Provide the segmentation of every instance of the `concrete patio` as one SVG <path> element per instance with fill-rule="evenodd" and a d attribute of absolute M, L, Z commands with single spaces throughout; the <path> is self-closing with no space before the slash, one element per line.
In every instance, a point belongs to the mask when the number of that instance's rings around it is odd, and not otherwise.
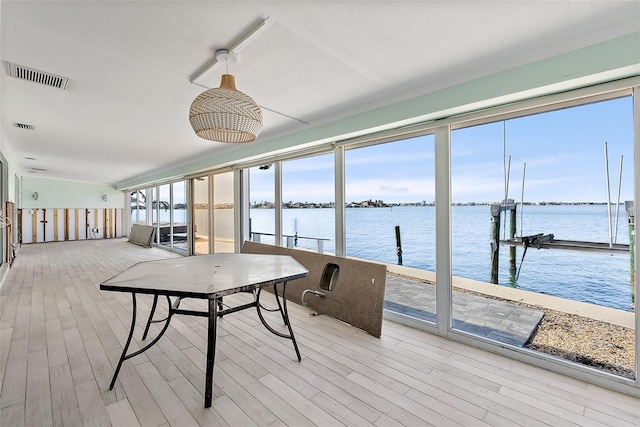
<path fill-rule="evenodd" d="M 501 300 L 482 297 L 454 290 L 452 302 L 453 310 L 453 328 L 507 344 L 524 347 L 533 335 L 544 314 L 542 311 L 534 310 Z M 436 322 L 435 286 L 419 281 L 388 274 L 385 298 L 385 309 L 430 322 Z"/>

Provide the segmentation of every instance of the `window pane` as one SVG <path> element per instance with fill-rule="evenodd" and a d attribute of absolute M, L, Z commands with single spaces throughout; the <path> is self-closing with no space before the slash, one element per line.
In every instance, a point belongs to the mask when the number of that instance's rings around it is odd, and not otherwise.
<path fill-rule="evenodd" d="M 435 236 L 434 135 L 427 135 L 419 137 L 345 151 L 346 183 L 346 243 L 348 256 L 384 262 L 423 270 L 420 279 L 415 278 L 416 274 L 400 267 L 394 268 L 387 279 L 385 308 L 422 320 L 435 322 Z M 410 281 L 406 276 L 414 276 Z"/>
<path fill-rule="evenodd" d="M 193 202 L 194 252 L 196 254 L 209 254 L 209 230 L 210 226 L 209 207 L 209 175 L 193 179 L 194 198 Z"/>
<path fill-rule="evenodd" d="M 158 198 L 157 202 L 158 210 L 158 219 L 157 224 L 158 228 L 157 235 L 159 244 L 163 246 L 171 247 L 171 217 L 172 211 L 170 192 L 171 194 L 171 186 L 168 184 L 158 187 Z"/>
<path fill-rule="evenodd" d="M 216 253 L 223 252 L 234 252 L 234 206 L 233 183 L 233 171 L 228 173 L 218 174 L 213 177 L 214 181 L 214 199 L 213 203 L 214 209 L 213 215 L 214 223 L 214 250 Z"/>
<path fill-rule="evenodd" d="M 187 235 L 186 190 L 186 181 L 181 181 L 172 184 L 172 221 L 171 228 L 172 232 L 171 239 L 173 248 L 182 252 L 187 252 Z"/>
<path fill-rule="evenodd" d="M 146 198 L 143 190 L 138 190 L 130 193 L 131 207 L 131 224 L 141 224 L 146 225 Z"/>
<path fill-rule="evenodd" d="M 274 168 L 272 164 L 268 164 L 259 167 L 249 168 L 250 184 L 249 194 L 250 206 L 250 238 L 252 241 L 270 244 L 275 244 L 275 193 Z"/>
<path fill-rule="evenodd" d="M 335 253 L 335 226 L 334 173 L 334 154 L 328 154 L 284 162 L 282 162 L 283 246 L 304 248 L 320 252 Z"/>
<path fill-rule="evenodd" d="M 454 285 L 467 292 L 471 283 L 474 290 L 499 298 L 504 305 L 496 306 L 488 298 L 462 304 L 462 296 L 457 300 L 454 292 L 453 313 L 454 327 L 511 345 L 526 346 L 626 376 L 633 375 L 633 349 L 616 348 L 634 331 L 622 327 L 625 322 L 612 323 L 597 315 L 601 307 L 611 311 L 611 318 L 632 318 L 628 221 L 623 201 L 633 201 L 633 145 L 632 98 L 626 97 L 452 131 L 452 195 L 454 203 L 452 219 L 452 258 Z M 606 249 L 614 244 L 628 245 L 620 251 L 595 251 L 598 243 Z M 624 158 L 620 191 L 620 206 L 617 203 L 620 156 Z M 608 193 L 605 163 L 605 142 L 607 146 L 610 184 Z M 615 332 L 616 339 L 609 342 L 600 335 Z M 553 333 L 563 338 L 550 345 L 548 337 Z M 580 312 L 581 316 L 571 317 L 565 312 Z M 564 251 L 556 248 L 563 241 Z M 537 242 L 542 242 L 543 249 L 538 249 Z M 458 277 L 474 281 L 461 281 Z"/>

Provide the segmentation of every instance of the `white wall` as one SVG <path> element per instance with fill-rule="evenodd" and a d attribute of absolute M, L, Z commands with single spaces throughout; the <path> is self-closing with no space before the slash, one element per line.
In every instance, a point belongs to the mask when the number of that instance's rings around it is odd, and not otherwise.
<path fill-rule="evenodd" d="M 122 192 L 107 185 L 78 182 L 72 181 L 56 180 L 25 176 L 22 179 L 22 208 L 28 209 L 37 208 L 124 208 Z M 37 201 L 33 196 L 37 192 Z M 106 202 L 102 199 L 106 195 Z"/>
<path fill-rule="evenodd" d="M 15 191 L 16 185 L 16 180 L 15 178 L 16 174 L 20 175 L 22 171 L 14 169 L 16 164 L 15 158 L 2 128 L 0 128 L 0 158 L 4 161 L 6 170 L 5 171 L 5 178 L 7 181 L 7 188 L 6 201 L 11 201 L 17 204 L 18 200 L 18 196 Z"/>

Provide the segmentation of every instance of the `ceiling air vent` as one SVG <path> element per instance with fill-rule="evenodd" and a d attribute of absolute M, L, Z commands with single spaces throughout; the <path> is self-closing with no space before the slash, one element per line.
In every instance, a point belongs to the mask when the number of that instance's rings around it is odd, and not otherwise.
<path fill-rule="evenodd" d="M 35 128 L 34 126 L 29 124 L 19 123 L 15 122 L 17 123 L 14 123 L 14 126 L 20 129 L 30 130 L 34 130 Z"/>
<path fill-rule="evenodd" d="M 37 70 L 11 63 L 5 61 L 7 72 L 9 76 L 25 80 L 42 84 L 61 89 L 66 89 L 69 80 L 68 78 Z"/>

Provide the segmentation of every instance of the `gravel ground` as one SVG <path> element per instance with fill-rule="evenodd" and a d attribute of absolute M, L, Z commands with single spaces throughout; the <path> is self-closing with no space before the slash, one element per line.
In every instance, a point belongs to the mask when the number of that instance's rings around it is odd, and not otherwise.
<path fill-rule="evenodd" d="M 592 367 L 600 370 L 631 379 L 635 379 L 634 369 L 635 351 L 634 345 L 635 339 L 634 330 L 610 323 L 549 309 L 544 307 L 506 300 L 508 302 L 544 312 L 544 315 L 533 337 L 528 344 L 527 348 Z M 500 299 L 495 297 L 468 291 L 464 289 L 454 288 L 459 291 L 470 293 L 487 298 Z"/>
<path fill-rule="evenodd" d="M 635 339 L 634 330 L 606 322 L 558 311 L 548 309 L 544 307 L 507 300 L 508 302 L 544 312 L 544 315 L 536 331 L 527 348 L 592 367 L 604 371 L 635 380 L 634 367 L 635 352 L 634 345 Z M 468 291 L 464 289 L 454 288 L 458 291 L 470 293 L 487 298 L 500 299 L 495 297 Z"/>
<path fill-rule="evenodd" d="M 574 315 L 546 309 L 539 307 L 533 307 L 544 312 L 544 316 L 528 348 L 593 367 L 610 373 L 629 378 L 634 380 L 634 360 L 635 356 L 634 345 L 634 330 L 609 323 Z"/>

